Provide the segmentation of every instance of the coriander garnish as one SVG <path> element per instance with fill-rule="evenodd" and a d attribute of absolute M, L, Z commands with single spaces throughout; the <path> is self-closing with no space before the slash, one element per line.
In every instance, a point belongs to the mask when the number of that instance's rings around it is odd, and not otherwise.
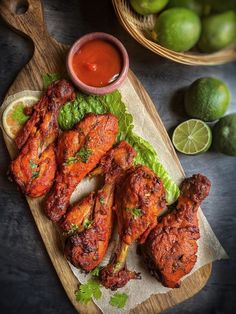
<path fill-rule="evenodd" d="M 68 157 L 66 161 L 65 160 L 64 165 L 69 165 L 77 162 L 79 160 L 75 157 Z"/>
<path fill-rule="evenodd" d="M 30 167 L 32 170 L 32 177 L 30 178 L 34 179 L 38 178 L 40 171 L 37 171 L 36 169 L 38 166 L 38 164 L 37 164 L 31 160 L 29 160 Z"/>
<path fill-rule="evenodd" d="M 83 227 L 86 229 L 89 229 L 91 226 L 93 222 L 94 221 L 87 219 L 89 218 L 86 218 L 83 223 Z"/>
<path fill-rule="evenodd" d="M 110 299 L 110 300 L 109 304 L 115 307 L 119 308 L 123 308 L 125 306 L 128 299 L 128 295 L 125 293 L 118 293 L 118 292 L 114 294 Z"/>
<path fill-rule="evenodd" d="M 32 171 L 32 179 L 34 179 L 38 178 L 40 171 Z"/>
<path fill-rule="evenodd" d="M 30 167 L 32 168 L 36 168 L 39 166 L 31 160 L 29 160 Z"/>
<path fill-rule="evenodd" d="M 76 291 L 75 292 L 76 300 L 82 303 L 88 304 L 87 303 L 92 300 L 92 296 L 93 297 L 96 299 L 100 299 L 102 295 L 102 292 L 101 292 L 99 283 L 91 279 L 86 282 L 88 283 L 82 284 L 80 285 L 78 290 Z"/>
<path fill-rule="evenodd" d="M 138 208 L 126 208 L 126 211 L 130 212 L 135 218 L 140 217 L 142 214 L 142 209 Z"/>
<path fill-rule="evenodd" d="M 101 269 L 104 268 L 102 266 L 98 266 L 89 273 L 94 277 L 99 277 Z"/>
<path fill-rule="evenodd" d="M 102 195 L 99 200 L 100 204 L 104 205 L 105 203 L 105 199 Z"/>
<path fill-rule="evenodd" d="M 79 226 L 76 224 L 71 224 L 71 228 L 67 231 L 62 234 L 65 236 L 69 236 L 73 234 L 77 231 L 79 230 Z"/>
<path fill-rule="evenodd" d="M 79 157 L 80 160 L 84 163 L 85 163 L 89 160 L 88 159 L 92 152 L 92 150 L 86 147 L 82 147 L 76 154 L 76 155 L 74 156 Z"/>
<path fill-rule="evenodd" d="M 80 161 L 84 163 L 87 163 L 89 157 L 92 153 L 92 150 L 86 147 L 82 147 L 78 152 L 77 151 L 74 157 L 68 157 L 66 161 L 65 160 L 64 165 L 70 165 Z"/>

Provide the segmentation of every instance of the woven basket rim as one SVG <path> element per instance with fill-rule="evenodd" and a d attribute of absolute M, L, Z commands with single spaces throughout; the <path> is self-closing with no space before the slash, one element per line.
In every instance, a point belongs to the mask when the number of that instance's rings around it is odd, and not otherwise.
<path fill-rule="evenodd" d="M 217 52 L 209 54 L 190 51 L 188 52 L 175 52 L 163 47 L 147 38 L 127 19 L 128 12 L 123 9 L 127 6 L 127 0 L 112 0 L 113 5 L 117 16 L 120 23 L 127 32 L 137 41 L 142 45 L 150 50 L 155 53 L 161 56 L 169 59 L 176 62 L 189 65 L 214 65 L 221 64 L 229 62 L 236 60 L 236 43 L 232 44 L 231 46 Z M 131 18 L 135 19 L 135 15 L 139 15 L 134 13 Z"/>

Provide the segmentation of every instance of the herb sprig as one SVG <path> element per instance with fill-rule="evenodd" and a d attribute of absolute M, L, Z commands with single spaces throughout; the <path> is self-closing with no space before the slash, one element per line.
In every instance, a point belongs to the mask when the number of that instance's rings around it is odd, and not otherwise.
<path fill-rule="evenodd" d="M 125 293 L 118 293 L 118 292 L 114 294 L 110 299 L 110 300 L 109 304 L 115 307 L 119 308 L 123 308 L 126 304 L 128 299 L 128 295 Z"/>
<path fill-rule="evenodd" d="M 89 229 L 91 226 L 93 222 L 94 221 L 87 219 L 89 218 L 86 218 L 83 223 L 83 227 L 86 229 Z"/>
<path fill-rule="evenodd" d="M 102 195 L 99 200 L 99 201 L 101 205 L 105 205 L 105 199 Z"/>
<path fill-rule="evenodd" d="M 34 179 L 38 178 L 40 171 L 36 170 L 38 166 L 38 164 L 37 164 L 31 160 L 29 160 L 30 167 L 32 172 L 32 177 L 30 178 Z"/>
<path fill-rule="evenodd" d="M 73 234 L 80 229 L 78 225 L 76 224 L 71 224 L 71 227 L 68 231 L 64 232 L 63 233 L 64 236 L 69 236 Z"/>
<path fill-rule="evenodd" d="M 77 162 L 80 162 L 87 163 L 89 157 L 92 153 L 92 150 L 84 146 L 77 152 L 76 153 L 74 157 L 68 157 L 66 161 L 65 160 L 64 165 L 69 165 L 73 164 Z"/>
<path fill-rule="evenodd" d="M 87 163 L 89 156 L 92 154 L 92 150 L 84 146 L 85 147 L 83 147 L 77 152 L 75 156 L 80 159 L 83 163 Z"/>
<path fill-rule="evenodd" d="M 91 279 L 86 282 L 88 283 L 82 284 L 80 285 L 78 290 L 75 291 L 76 300 L 82 303 L 88 304 L 87 303 L 92 300 L 92 296 L 93 297 L 98 300 L 99 299 L 101 298 L 102 294 L 99 283 L 96 281 Z"/>
<path fill-rule="evenodd" d="M 142 214 L 142 209 L 138 208 L 126 208 L 126 211 L 130 212 L 133 216 L 135 218 L 137 218 L 141 216 Z"/>
<path fill-rule="evenodd" d="M 93 269 L 90 273 L 93 277 L 99 277 L 101 269 L 104 267 L 101 266 L 97 266 L 97 267 Z"/>

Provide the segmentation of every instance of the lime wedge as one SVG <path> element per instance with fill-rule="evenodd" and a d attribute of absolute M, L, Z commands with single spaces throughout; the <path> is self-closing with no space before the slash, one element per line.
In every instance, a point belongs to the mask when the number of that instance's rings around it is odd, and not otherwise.
<path fill-rule="evenodd" d="M 207 124 L 200 120 L 196 119 L 191 119 L 182 123 L 175 128 L 172 138 L 172 141 L 176 149 L 180 152 L 189 155 L 193 155 L 205 152 L 209 149 L 212 142 L 212 134 L 211 130 Z"/>
<path fill-rule="evenodd" d="M 32 106 L 39 101 L 40 96 L 41 92 L 31 91 L 25 91 L 18 93 L 11 96 L 7 99 L 6 104 L 4 102 L 4 105 L 6 105 L 2 115 L 2 122 L 4 130 L 8 136 L 12 139 L 14 139 L 18 133 L 21 128 L 23 127 L 24 123 L 28 120 L 29 116 L 25 115 L 24 112 L 24 108 L 26 107 L 30 107 Z"/>

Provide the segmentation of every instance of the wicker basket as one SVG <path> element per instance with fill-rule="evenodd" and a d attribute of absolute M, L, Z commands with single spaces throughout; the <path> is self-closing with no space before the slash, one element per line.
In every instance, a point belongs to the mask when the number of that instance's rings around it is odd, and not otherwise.
<path fill-rule="evenodd" d="M 189 65 L 214 65 L 226 63 L 231 61 L 236 60 L 236 44 L 231 45 L 231 46 L 216 53 L 208 54 L 190 51 L 188 52 L 180 53 L 169 50 L 148 39 L 147 32 L 152 29 L 155 23 L 156 17 L 155 15 L 143 16 L 135 13 L 130 6 L 128 0 L 112 0 L 115 11 L 119 20 L 122 25 L 131 36 L 141 44 L 155 53 L 172 60 L 177 62 Z"/>

